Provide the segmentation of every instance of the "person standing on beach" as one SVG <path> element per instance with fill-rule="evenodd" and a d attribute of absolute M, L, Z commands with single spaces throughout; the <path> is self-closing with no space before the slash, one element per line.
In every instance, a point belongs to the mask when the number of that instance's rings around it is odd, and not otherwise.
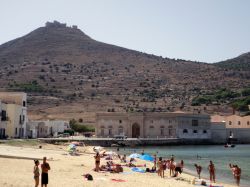
<path fill-rule="evenodd" d="M 98 172 L 100 171 L 100 161 L 101 157 L 99 153 L 98 151 L 94 157 L 95 159 L 95 171 Z"/>
<path fill-rule="evenodd" d="M 39 185 L 39 180 L 40 174 L 39 169 L 38 165 L 39 167 L 39 161 L 38 160 L 34 160 L 35 165 L 33 170 L 35 183 L 35 187 L 38 187 Z"/>
<path fill-rule="evenodd" d="M 230 162 L 229 166 L 232 171 L 234 177 L 236 181 L 236 183 L 239 187 L 240 186 L 240 182 L 241 172 L 241 168 L 238 167 L 238 165 L 232 165 Z"/>
<path fill-rule="evenodd" d="M 47 162 L 47 158 L 45 156 L 43 159 L 43 164 L 41 166 L 42 171 L 41 180 L 41 187 L 45 186 L 46 187 L 47 187 L 48 181 L 48 171 L 50 170 L 50 166 Z"/>
<path fill-rule="evenodd" d="M 156 153 L 154 156 L 154 168 L 156 168 L 157 158 Z"/>
<path fill-rule="evenodd" d="M 173 174 L 174 176 L 174 172 L 176 165 L 176 163 L 174 161 L 174 157 L 172 154 L 169 165 L 170 174 L 170 178 Z"/>
<path fill-rule="evenodd" d="M 158 169 L 158 173 L 157 171 L 159 177 L 160 175 L 162 179 L 163 177 L 164 179 L 164 175 L 163 164 L 162 157 L 159 157 L 159 159 L 157 163 Z"/>
<path fill-rule="evenodd" d="M 212 161 L 210 161 L 210 163 L 208 167 L 209 172 L 210 176 L 210 181 L 215 183 L 215 167 Z"/>
<path fill-rule="evenodd" d="M 200 180 L 200 176 L 202 169 L 202 167 L 200 165 L 194 164 L 195 167 L 199 178 Z"/>

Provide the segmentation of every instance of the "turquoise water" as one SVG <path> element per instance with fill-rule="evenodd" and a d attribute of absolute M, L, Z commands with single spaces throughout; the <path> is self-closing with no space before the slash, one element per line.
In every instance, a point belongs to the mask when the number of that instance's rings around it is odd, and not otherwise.
<path fill-rule="evenodd" d="M 231 170 L 229 168 L 228 163 L 237 164 L 242 168 L 241 186 L 250 187 L 250 145 L 238 145 L 234 148 L 224 148 L 224 146 L 218 145 L 214 146 L 152 146 L 132 148 L 120 148 L 119 154 L 126 154 L 128 155 L 134 152 L 141 153 L 143 149 L 144 152 L 152 155 L 157 153 L 158 157 L 170 158 L 171 155 L 174 155 L 177 162 L 184 160 L 186 171 L 192 174 L 196 174 L 196 169 L 195 171 L 194 164 L 196 163 L 202 166 L 203 169 L 201 174 L 202 178 L 207 178 L 209 177 L 207 169 L 209 161 L 211 160 L 214 162 L 216 169 L 216 180 L 223 182 L 234 184 L 235 182 L 233 178 Z M 202 157 L 197 159 L 197 155 Z M 114 147 L 110 149 L 116 150 Z"/>

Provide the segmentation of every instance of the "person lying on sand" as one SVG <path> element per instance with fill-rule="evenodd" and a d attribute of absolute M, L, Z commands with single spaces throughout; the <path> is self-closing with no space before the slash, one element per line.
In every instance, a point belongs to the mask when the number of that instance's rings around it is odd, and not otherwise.
<path fill-rule="evenodd" d="M 239 187 L 240 186 L 240 182 L 241 172 L 241 168 L 238 167 L 238 165 L 232 165 L 230 162 L 229 166 L 232 171 L 234 177 L 236 181 L 236 183 Z"/>

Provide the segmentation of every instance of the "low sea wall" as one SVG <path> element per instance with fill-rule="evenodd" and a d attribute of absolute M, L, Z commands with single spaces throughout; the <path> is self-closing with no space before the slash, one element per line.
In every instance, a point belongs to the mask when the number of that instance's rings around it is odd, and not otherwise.
<path fill-rule="evenodd" d="M 180 139 L 176 138 L 162 139 L 130 139 L 120 140 L 108 138 L 84 138 L 80 139 L 70 138 L 41 138 L 38 140 L 48 143 L 52 143 L 54 144 L 64 142 L 70 142 L 77 141 L 82 142 L 86 145 L 95 146 L 101 146 L 105 147 L 118 146 L 126 146 L 130 147 L 139 146 L 156 146 L 177 145 L 206 145 L 215 144 L 210 141 L 210 139 Z"/>

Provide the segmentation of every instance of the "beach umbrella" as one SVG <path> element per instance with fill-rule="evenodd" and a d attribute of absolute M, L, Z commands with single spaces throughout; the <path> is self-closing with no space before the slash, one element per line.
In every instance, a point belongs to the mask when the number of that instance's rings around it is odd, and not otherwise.
<path fill-rule="evenodd" d="M 150 161 L 154 161 L 154 159 L 151 155 L 145 154 L 143 156 L 142 154 L 139 158 L 143 160 Z"/>
<path fill-rule="evenodd" d="M 134 154 L 129 155 L 129 158 L 140 158 L 141 155 L 137 153 L 132 153 Z"/>
<path fill-rule="evenodd" d="M 97 146 L 99 147 L 95 147 L 92 149 L 96 152 L 101 152 L 99 151 L 103 150 L 103 147 Z"/>

